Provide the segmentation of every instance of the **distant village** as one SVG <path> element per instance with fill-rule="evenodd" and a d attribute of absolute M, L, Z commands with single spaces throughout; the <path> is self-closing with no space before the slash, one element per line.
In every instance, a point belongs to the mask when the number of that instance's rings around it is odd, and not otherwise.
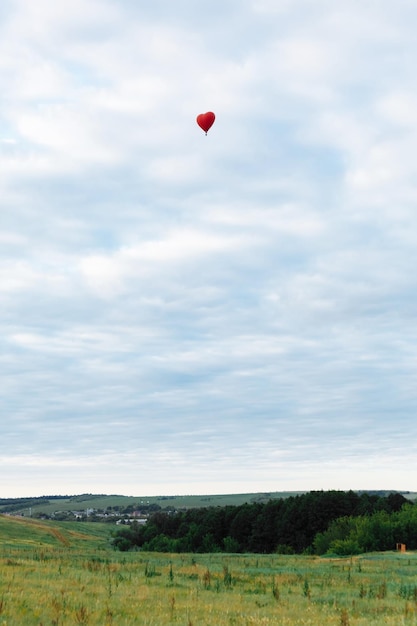
<path fill-rule="evenodd" d="M 16 517 L 27 517 L 35 519 L 61 521 L 76 521 L 110 523 L 119 525 L 124 524 L 131 524 L 135 522 L 139 524 L 145 524 L 150 515 L 163 509 L 157 504 L 145 504 L 129 505 L 125 507 L 117 506 L 110 506 L 105 509 L 91 508 L 72 510 L 55 511 L 50 514 L 37 510 L 33 512 L 31 506 L 24 510 L 16 511 L 2 511 L 3 514 Z M 164 509 L 165 512 L 174 512 L 174 509 Z"/>

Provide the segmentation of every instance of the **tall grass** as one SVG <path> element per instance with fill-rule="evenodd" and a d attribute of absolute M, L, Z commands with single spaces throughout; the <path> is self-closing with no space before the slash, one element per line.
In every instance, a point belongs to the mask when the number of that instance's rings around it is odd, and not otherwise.
<path fill-rule="evenodd" d="M 131 625 L 162 626 L 172 624 L 180 626 L 210 626 L 327 625 L 348 626 L 417 624 L 417 553 L 388 553 L 341 559 L 276 555 L 236 555 L 212 554 L 200 555 L 114 552 L 100 536 L 86 535 L 88 529 L 81 527 L 77 532 L 68 525 L 40 528 L 41 535 L 34 531 L 30 542 L 26 530 L 17 542 L 9 533 L 3 542 L 0 537 L 0 626 L 122 626 Z"/>
<path fill-rule="evenodd" d="M 1 572 L 0 595 L 0 624 L 10 626 L 70 625 L 79 624 L 103 626 L 137 624 L 161 626 L 165 624 L 203 625 L 335 624 L 339 625 L 374 624 L 417 624 L 416 591 L 417 587 L 416 558 L 410 566 L 408 560 L 391 554 L 384 559 L 359 558 L 354 561 L 287 556 L 212 555 L 170 555 L 133 553 L 127 554 L 92 551 L 86 553 L 76 549 L 40 549 L 29 552 L 16 548 L 0 559 Z"/>

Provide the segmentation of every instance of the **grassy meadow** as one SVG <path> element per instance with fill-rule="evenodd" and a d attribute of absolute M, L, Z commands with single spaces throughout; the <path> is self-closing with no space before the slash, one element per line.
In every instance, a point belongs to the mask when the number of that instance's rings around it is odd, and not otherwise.
<path fill-rule="evenodd" d="M 174 624 L 179 626 L 280 625 L 300 624 L 321 625 L 417 624 L 417 553 L 379 553 L 344 559 L 278 555 L 170 554 L 134 552 L 122 553 L 113 551 L 109 543 L 109 526 L 93 523 L 53 523 L 0 516 L 0 626 L 148 625 L 159 626 Z"/>
<path fill-rule="evenodd" d="M 30 514 L 43 513 L 50 516 L 57 511 L 66 511 L 92 509 L 100 509 L 104 510 L 108 507 L 119 507 L 123 509 L 129 505 L 140 508 L 141 505 L 157 505 L 162 508 L 171 507 L 178 509 L 187 508 L 197 508 L 211 506 L 241 505 L 245 503 L 266 502 L 273 498 L 286 498 L 303 492 L 270 492 L 266 493 L 226 494 L 214 495 L 189 495 L 167 496 L 134 496 L 85 494 L 73 496 L 55 496 L 48 501 L 48 497 L 42 498 L 34 498 L 13 508 L 13 512 L 30 516 Z M 7 500 L 0 501 L 0 513 L 9 511 L 11 502 Z"/>
<path fill-rule="evenodd" d="M 70 496 L 59 496 L 25 499 L 10 508 L 13 503 L 13 499 L 0 500 L 0 514 L 10 512 L 27 516 L 41 514 L 51 515 L 58 511 L 62 512 L 75 510 L 98 509 L 104 510 L 108 507 L 118 507 L 122 509 L 131 506 L 139 508 L 143 505 L 157 505 L 163 508 L 169 507 L 179 509 L 183 509 L 225 506 L 237 506 L 247 503 L 265 503 L 272 499 L 283 499 L 307 492 L 296 491 L 292 492 L 284 492 L 245 493 L 235 494 L 201 495 L 155 496 L 131 496 L 115 495 L 85 494 Z M 417 493 L 406 491 L 401 493 L 411 501 L 417 500 Z M 390 493 L 384 491 L 374 492 L 382 495 Z"/>

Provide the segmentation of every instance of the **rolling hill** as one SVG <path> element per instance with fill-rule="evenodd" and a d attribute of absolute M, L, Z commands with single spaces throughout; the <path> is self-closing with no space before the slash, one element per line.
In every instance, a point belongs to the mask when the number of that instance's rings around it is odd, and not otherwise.
<path fill-rule="evenodd" d="M 43 514 L 50 516 L 58 512 L 97 510 L 104 511 L 110 507 L 114 510 L 124 510 L 130 506 L 131 510 L 151 507 L 156 505 L 162 509 L 172 508 L 177 509 L 203 508 L 213 506 L 241 505 L 245 503 L 263 503 L 273 499 L 286 498 L 304 493 L 304 491 L 296 492 L 267 492 L 236 494 L 202 495 L 152 496 L 135 496 L 92 494 L 84 494 L 68 496 L 60 495 L 29 498 L 12 498 L 0 499 L 0 513 L 10 513 L 16 515 L 22 515 L 26 517 L 38 517 Z M 412 500 L 417 499 L 417 492 L 399 491 L 406 498 Z M 369 491 L 363 490 L 373 494 L 383 496 L 389 494 L 390 490 Z"/>

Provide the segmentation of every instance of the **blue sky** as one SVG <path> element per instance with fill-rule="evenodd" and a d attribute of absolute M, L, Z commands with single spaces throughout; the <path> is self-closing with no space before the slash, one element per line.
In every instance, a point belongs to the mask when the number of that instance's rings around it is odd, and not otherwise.
<path fill-rule="evenodd" d="M 416 6 L 414 2 L 305 0 L 213 0 L 210 4 L 188 0 L 60 0 L 4 0 L 0 16 L 0 426 L 1 497 L 89 492 L 145 495 L 329 489 L 416 489 L 417 459 L 417 237 Z M 212 109 L 217 119 L 207 138 L 194 122 L 197 115 Z"/>

